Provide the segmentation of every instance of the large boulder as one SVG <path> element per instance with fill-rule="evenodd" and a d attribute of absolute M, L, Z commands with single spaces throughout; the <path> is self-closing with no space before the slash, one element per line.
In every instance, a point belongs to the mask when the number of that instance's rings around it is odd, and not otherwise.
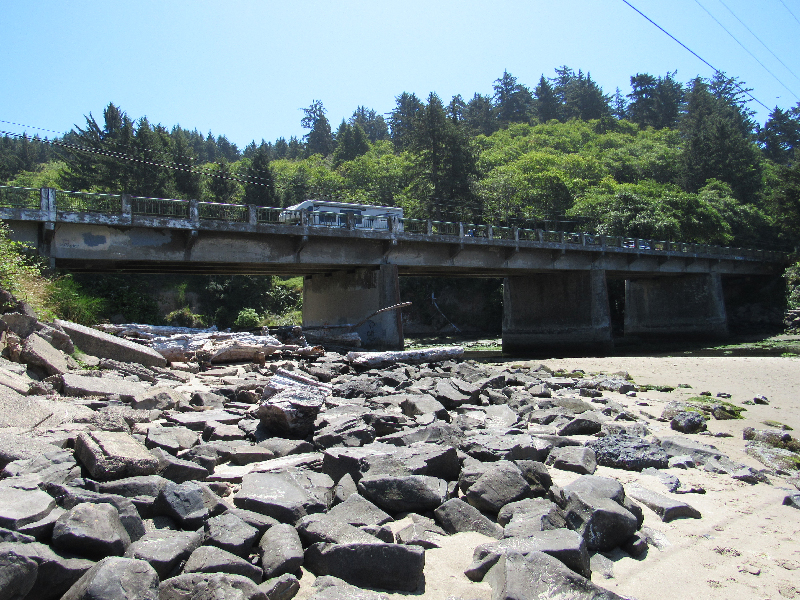
<path fill-rule="evenodd" d="M 305 567 L 317 576 L 332 575 L 358 587 L 370 587 L 411 592 L 417 589 L 422 578 L 425 561 L 424 549 L 416 546 L 382 543 L 368 543 L 334 544 L 321 543 L 310 546 L 305 555 Z"/>
<path fill-rule="evenodd" d="M 109 557 L 100 561 L 90 569 L 68 590 L 61 600 L 159 600 L 159 578 L 156 572 L 147 562 L 135 559 L 116 557 Z"/>
<path fill-rule="evenodd" d="M 164 580 L 159 584 L 157 599 L 163 600 L 267 600 L 267 597 L 250 578 L 240 575 L 224 573 L 208 573 L 196 572 L 184 574 Z"/>
<path fill-rule="evenodd" d="M 651 467 L 658 469 L 668 468 L 669 456 L 662 448 L 649 442 L 642 437 L 624 435 L 609 435 L 587 443 L 587 447 L 593 449 L 598 465 L 634 471 L 641 471 L 646 468 Z"/>
<path fill-rule="evenodd" d="M 487 469 L 468 490 L 466 494 L 466 501 L 479 510 L 493 514 L 497 514 L 506 504 L 527 498 L 533 497 L 533 491 L 530 484 L 525 478 L 520 468 L 512 462 L 500 461 L 490 465 Z"/>
<path fill-rule="evenodd" d="M 63 556 L 42 543 L 32 542 L 25 543 L 0 543 L 0 554 L 7 548 L 12 550 L 15 554 L 26 557 L 36 562 L 38 569 L 27 598 L 39 600 L 59 600 L 77 580 L 96 563 L 87 559 Z"/>
<path fill-rule="evenodd" d="M 392 476 L 387 474 L 363 477 L 358 484 L 359 493 L 381 508 L 391 513 L 410 512 L 423 512 L 436 509 L 447 500 L 447 482 L 437 478 L 421 475 Z"/>
<path fill-rule="evenodd" d="M 137 541 L 132 543 L 125 552 L 124 557 L 131 558 L 145 561 L 152 566 L 161 578 L 166 578 L 181 562 L 186 560 L 194 550 L 200 546 L 202 539 L 199 533 L 167 530 L 155 530 L 147 533 Z"/>
<path fill-rule="evenodd" d="M 118 511 L 110 504 L 81 503 L 64 514 L 56 521 L 52 536 L 52 544 L 54 548 L 93 558 L 101 558 L 107 556 L 121 556 L 130 545 L 131 540 L 120 519 Z"/>
<path fill-rule="evenodd" d="M 158 471 L 159 465 L 158 459 L 150 453 L 145 446 L 130 435 L 122 432 L 95 431 L 78 434 L 75 444 L 75 455 L 88 470 L 93 479 L 100 481 L 104 481 L 135 476 L 152 475 Z"/>
<path fill-rule="evenodd" d="M 149 366 L 164 367 L 167 363 L 166 359 L 159 353 L 145 346 L 119 338 L 91 328 L 67 321 L 55 320 L 56 324 L 67 333 L 75 345 L 85 353 L 102 358 L 107 358 L 124 362 L 131 362 Z"/>
<path fill-rule="evenodd" d="M 298 471 L 283 471 L 274 473 L 266 472 L 251 473 L 243 476 L 241 489 L 235 495 L 233 499 L 235 506 L 272 517 L 282 522 L 293 524 L 308 514 L 323 512 L 328 508 L 332 499 L 333 481 L 325 475 Z"/>
<path fill-rule="evenodd" d="M 454 498 L 444 503 L 434 511 L 435 518 L 445 532 L 451 534 L 468 531 L 474 531 L 490 537 L 499 538 L 503 536 L 503 528 L 490 520 L 474 507 L 460 499 Z"/>

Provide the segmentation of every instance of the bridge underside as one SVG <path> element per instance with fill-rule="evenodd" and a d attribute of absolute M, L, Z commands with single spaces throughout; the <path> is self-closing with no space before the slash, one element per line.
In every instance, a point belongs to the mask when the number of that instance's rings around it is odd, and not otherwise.
<path fill-rule="evenodd" d="M 288 233 L 285 226 L 260 226 L 256 232 L 218 231 L 136 227 L 75 222 L 41 223 L 21 222 L 11 224 L 16 239 L 32 242 L 53 266 L 79 272 L 306 275 L 304 325 L 319 325 L 356 322 L 376 310 L 400 302 L 397 281 L 398 276 L 473 277 L 505 278 L 503 344 L 507 352 L 543 352 L 568 348 L 581 352 L 604 352 L 612 343 L 606 280 L 613 278 L 626 279 L 626 331 L 640 335 L 723 335 L 727 328 L 721 289 L 725 276 L 777 276 L 782 270 L 780 265 L 735 257 L 725 258 L 667 252 L 655 253 L 636 249 L 534 244 L 511 240 L 423 238 L 418 235 L 300 229 Z M 362 333 L 368 345 L 386 348 L 403 347 L 402 328 L 397 311 L 374 318 Z"/>

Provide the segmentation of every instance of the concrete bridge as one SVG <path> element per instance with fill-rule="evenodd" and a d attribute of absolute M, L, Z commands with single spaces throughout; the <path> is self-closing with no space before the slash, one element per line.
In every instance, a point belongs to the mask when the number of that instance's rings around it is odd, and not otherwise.
<path fill-rule="evenodd" d="M 303 317 L 304 326 L 338 325 L 357 322 L 378 309 L 400 303 L 399 275 L 450 277 L 504 277 L 503 349 L 507 352 L 556 351 L 573 348 L 583 352 L 605 351 L 613 345 L 607 287 L 608 279 L 625 279 L 625 335 L 726 335 L 725 291 L 729 284 L 761 285 L 760 280 L 781 275 L 787 256 L 777 252 L 545 230 L 397 218 L 328 219 L 303 211 L 296 224 L 286 224 L 279 208 L 214 203 L 0 186 L 0 218 L 9 224 L 13 239 L 31 244 L 53 266 L 76 272 L 108 272 L 305 275 Z M 388 348 L 403 347 L 403 332 L 398 310 L 376 316 L 358 330 L 367 346 Z"/>

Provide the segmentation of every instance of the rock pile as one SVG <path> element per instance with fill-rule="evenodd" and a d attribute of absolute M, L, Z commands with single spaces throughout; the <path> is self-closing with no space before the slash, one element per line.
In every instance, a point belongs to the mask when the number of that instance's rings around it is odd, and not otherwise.
<path fill-rule="evenodd" d="M 72 342 L 82 348 L 93 331 L 66 323 L 45 324 L 21 313 L 0 316 L 6 355 L 0 366 L 0 597 L 26 599 L 188 599 L 223 598 L 290 600 L 299 590 L 303 570 L 315 574 L 314 600 L 385 597 L 362 588 L 415 592 L 424 584 L 425 553 L 458 532 L 478 532 L 490 540 L 476 547 L 466 577 L 491 584 L 495 598 L 550 597 L 619 597 L 591 583 L 592 553 L 620 550 L 641 557 L 653 539 L 642 527 L 645 506 L 664 520 L 701 517 L 699 511 L 675 497 L 594 474 L 598 466 L 659 474 L 670 492 L 681 492 L 677 478 L 661 471 L 667 467 L 704 468 L 749 481 L 765 481 L 765 474 L 735 463 L 679 427 L 673 437 L 651 438 L 646 419 L 619 402 L 634 388 L 625 376 L 556 376 L 545 367 L 527 369 L 481 364 L 438 353 L 436 362 L 413 361 L 398 352 L 375 359 L 337 354 L 214 367 L 205 371 L 147 360 L 132 362 L 132 342 L 101 338 L 104 358 L 83 355 L 80 365 L 69 354 Z M 746 432 L 753 444 L 787 444 L 787 434 Z M 561 488 L 553 483 L 552 468 L 575 472 L 575 481 Z M 663 419 L 689 421 L 699 414 L 674 411 Z"/>

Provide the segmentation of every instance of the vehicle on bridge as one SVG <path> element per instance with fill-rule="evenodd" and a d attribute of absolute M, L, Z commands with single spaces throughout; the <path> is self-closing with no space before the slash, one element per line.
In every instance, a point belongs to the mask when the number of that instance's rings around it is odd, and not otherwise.
<path fill-rule="evenodd" d="M 395 218 L 399 220 L 403 218 L 403 208 L 320 200 L 308 200 L 287 208 L 281 212 L 279 219 L 282 223 L 289 224 L 301 223 L 303 210 L 308 212 L 308 224 L 316 226 L 347 227 L 349 218 L 353 228 L 363 229 L 389 229 L 391 220 Z M 402 221 L 398 224 L 402 228 Z"/>

